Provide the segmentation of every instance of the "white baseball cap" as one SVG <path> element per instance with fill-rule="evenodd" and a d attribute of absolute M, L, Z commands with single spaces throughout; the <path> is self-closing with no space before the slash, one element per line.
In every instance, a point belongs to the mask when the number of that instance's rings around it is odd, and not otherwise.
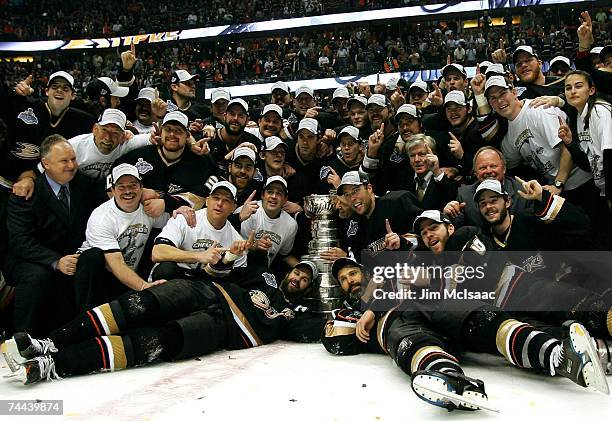
<path fill-rule="evenodd" d="M 256 155 L 254 151 L 251 148 L 247 147 L 240 147 L 236 148 L 232 156 L 232 162 L 236 161 L 239 157 L 245 156 L 249 158 L 254 163 L 256 163 Z"/>
<path fill-rule="evenodd" d="M 287 83 L 282 81 L 278 81 L 272 85 L 270 93 L 271 92 L 272 94 L 275 90 L 279 89 L 286 93 L 289 93 L 290 91 L 289 87 Z"/>
<path fill-rule="evenodd" d="M 561 62 L 565 64 L 569 67 L 571 67 L 571 64 L 570 59 L 564 56 L 555 56 L 549 63 L 549 68 L 553 68 L 551 67 L 556 63 Z"/>
<path fill-rule="evenodd" d="M 477 201 L 479 196 L 481 192 L 485 190 L 489 190 L 494 192 L 500 195 L 507 196 L 509 195 L 503 188 L 499 180 L 493 179 L 484 179 L 478 186 L 475 192 L 473 197 L 474 201 Z"/>
<path fill-rule="evenodd" d="M 193 79 L 199 80 L 199 75 L 191 75 L 188 71 L 184 70 L 177 70 L 172 73 L 171 79 L 171 83 L 178 83 L 187 81 Z"/>
<path fill-rule="evenodd" d="M 133 176 L 139 180 L 141 180 L 141 177 L 136 167 L 130 164 L 126 163 L 122 163 L 113 168 L 112 173 L 112 185 L 116 184 L 122 176 L 129 175 Z"/>
<path fill-rule="evenodd" d="M 284 187 L 286 193 L 288 188 L 287 181 L 281 176 L 276 175 L 276 176 L 269 177 L 266 181 L 265 186 L 264 184 L 264 189 L 267 187 L 271 184 L 275 182 L 281 183 Z"/>
<path fill-rule="evenodd" d="M 145 87 L 140 90 L 138 95 L 137 100 L 141 99 L 145 99 L 151 102 L 151 103 L 155 100 L 156 96 L 156 93 L 154 88 L 149 87 Z"/>
<path fill-rule="evenodd" d="M 112 79 L 108 77 L 101 77 L 97 78 L 108 87 L 111 96 L 122 98 L 128 95 L 129 91 L 129 87 L 121 87 Z"/>
<path fill-rule="evenodd" d="M 310 96 L 314 98 L 314 93 L 313 89 L 307 86 L 300 86 L 295 92 L 295 97 L 297 98 L 300 94 L 305 93 Z"/>
<path fill-rule="evenodd" d="M 318 134 L 318 122 L 316 119 L 310 118 L 303 118 L 300 122 L 298 128 L 297 132 L 298 132 L 303 129 L 304 129 L 308 130 L 314 134 Z"/>
<path fill-rule="evenodd" d="M 269 136 L 271 137 L 267 137 L 264 141 L 264 151 L 269 151 L 273 150 L 280 145 L 288 149 L 288 147 L 286 143 L 278 137 L 276 136 Z"/>
<path fill-rule="evenodd" d="M 485 96 L 489 88 L 496 86 L 507 89 L 513 87 L 506 81 L 505 77 L 501 76 L 492 76 L 486 80 L 485 87 Z"/>
<path fill-rule="evenodd" d="M 538 58 L 537 54 L 536 54 L 531 46 L 521 45 L 523 46 L 518 46 L 513 53 L 512 56 L 513 63 L 516 63 L 516 56 L 521 52 L 525 52 L 534 57 Z"/>
<path fill-rule="evenodd" d="M 590 54 L 595 54 L 599 55 L 603 49 L 605 47 L 599 46 L 601 47 L 595 47 L 590 50 Z"/>
<path fill-rule="evenodd" d="M 415 220 L 413 226 L 413 233 L 417 233 L 421 232 L 419 226 L 422 221 L 428 219 L 432 220 L 438 223 L 446 223 L 450 224 L 451 222 L 449 218 L 444 214 L 438 210 L 426 210 L 420 214 Z"/>
<path fill-rule="evenodd" d="M 47 86 L 50 86 L 52 82 L 55 78 L 64 78 L 68 83 L 73 90 L 74 90 L 74 80 L 73 76 L 68 73 L 64 71 L 59 71 L 50 75 L 49 78 Z"/>
<path fill-rule="evenodd" d="M 357 95 L 350 97 L 347 102 L 347 108 L 351 108 L 350 107 L 353 102 L 355 102 L 362 104 L 365 108 L 367 106 L 368 100 L 365 96 L 361 95 Z"/>
<path fill-rule="evenodd" d="M 381 94 L 374 94 L 369 97 L 367 104 L 367 108 L 371 105 L 377 105 L 383 107 L 387 107 L 387 101 L 385 96 Z"/>
<path fill-rule="evenodd" d="M 222 180 L 224 181 L 219 181 L 213 184 L 211 188 L 210 193 L 211 194 L 216 190 L 220 188 L 228 189 L 231 194 L 234 201 L 235 203 L 237 200 L 236 196 L 237 194 L 237 190 L 235 186 L 228 181 Z"/>
<path fill-rule="evenodd" d="M 349 185 L 358 186 L 368 184 L 368 178 L 363 174 L 359 173 L 359 171 L 350 171 L 345 173 L 342 177 L 341 182 L 337 189 L 338 194 L 342 194 L 343 188 L 344 186 Z"/>
<path fill-rule="evenodd" d="M 311 261 L 303 260 L 298 263 L 295 267 L 296 269 L 300 266 L 304 267 L 304 266 L 308 267 L 312 274 L 312 277 L 311 282 L 314 282 L 318 277 L 319 273 L 317 267 L 315 263 Z"/>
<path fill-rule="evenodd" d="M 481 62 L 480 61 L 479 65 L 481 69 L 483 68 L 487 68 L 493 64 L 495 64 L 489 61 L 485 60 Z"/>
<path fill-rule="evenodd" d="M 332 103 L 335 99 L 339 98 L 343 98 L 347 99 L 351 96 L 350 95 L 347 88 L 343 87 L 342 87 L 335 89 L 332 96 Z"/>
<path fill-rule="evenodd" d="M 274 112 L 276 113 L 282 118 L 283 111 L 282 111 L 281 107 L 276 104 L 267 104 L 263 109 L 261 115 L 262 116 L 270 112 Z"/>
<path fill-rule="evenodd" d="M 185 114 L 180 111 L 174 111 L 167 113 L 164 117 L 162 124 L 162 126 L 172 121 L 172 122 L 176 122 L 178 123 L 187 130 L 188 128 L 188 118 Z"/>
<path fill-rule="evenodd" d="M 118 126 L 121 130 L 125 130 L 126 123 L 127 119 L 125 114 L 121 111 L 117 109 L 109 108 L 103 111 L 100 121 L 96 124 L 104 126 L 110 124 L 114 124 Z"/>
<path fill-rule="evenodd" d="M 245 111 L 246 112 L 248 112 L 248 106 L 247 102 L 240 98 L 236 98 L 229 101 L 227 109 L 228 108 L 229 110 L 229 107 L 235 104 L 239 104 Z"/>
<path fill-rule="evenodd" d="M 223 88 L 216 88 L 211 94 L 211 103 L 215 103 L 217 101 L 221 99 L 225 99 L 229 102 L 231 100 L 231 96 L 228 90 L 227 90 Z"/>
<path fill-rule="evenodd" d="M 504 67 L 503 64 L 499 63 L 493 63 L 495 64 L 491 64 L 486 68 L 485 73 L 485 75 L 494 74 L 499 75 L 503 75 L 507 72 L 506 71 Z"/>
<path fill-rule="evenodd" d="M 443 77 L 447 72 L 451 70 L 455 70 L 457 71 L 465 77 L 467 77 L 467 74 L 465 70 L 464 66 L 461 65 L 456 63 L 451 63 L 443 67 L 442 72 Z"/>
<path fill-rule="evenodd" d="M 416 88 L 417 89 L 419 89 L 425 92 L 429 92 L 428 86 L 426 82 L 421 80 L 413 82 L 410 86 L 409 91 Z"/>
<path fill-rule="evenodd" d="M 455 103 L 459 105 L 464 106 L 468 103 L 466 103 L 465 93 L 462 91 L 455 90 L 446 94 L 445 98 L 444 99 L 444 105 L 451 102 Z"/>
<path fill-rule="evenodd" d="M 345 127 L 339 132 L 338 136 L 338 141 L 344 134 L 348 135 L 354 139 L 358 141 L 359 141 L 359 129 L 353 126 L 350 125 Z"/>
<path fill-rule="evenodd" d="M 402 104 L 404 105 L 400 106 L 396 113 L 395 118 L 397 122 L 402 114 L 406 114 L 414 118 L 419 119 L 421 118 L 419 110 L 417 109 L 415 105 L 411 104 Z"/>
<path fill-rule="evenodd" d="M 386 90 L 388 90 L 393 91 L 397 89 L 398 84 L 398 80 L 395 78 L 391 78 L 387 81 L 386 86 Z"/>

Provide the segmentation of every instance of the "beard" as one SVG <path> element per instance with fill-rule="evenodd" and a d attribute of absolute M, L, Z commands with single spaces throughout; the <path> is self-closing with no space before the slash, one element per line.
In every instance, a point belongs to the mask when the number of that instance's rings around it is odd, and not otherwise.
<path fill-rule="evenodd" d="M 226 122 L 223 123 L 223 124 L 226 131 L 229 135 L 233 136 L 237 136 L 243 133 L 245 128 L 245 126 L 241 126 L 239 130 L 234 130 L 232 129 L 230 124 Z"/>
<path fill-rule="evenodd" d="M 505 206 L 499 213 L 499 215 L 497 219 L 493 221 L 489 222 L 488 222 L 490 226 L 496 226 L 501 224 L 506 218 L 508 214 L 508 210 Z"/>
<path fill-rule="evenodd" d="M 297 291 L 293 292 L 289 291 L 288 287 L 289 283 L 288 275 L 286 275 L 281 282 L 280 288 L 281 290 L 284 294 L 287 299 L 293 302 L 304 296 L 304 295 L 308 289 L 304 291 Z"/>

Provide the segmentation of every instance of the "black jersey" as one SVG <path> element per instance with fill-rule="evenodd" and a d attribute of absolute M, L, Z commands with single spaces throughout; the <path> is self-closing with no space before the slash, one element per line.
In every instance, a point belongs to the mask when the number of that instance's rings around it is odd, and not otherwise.
<path fill-rule="evenodd" d="M 330 157 L 316 158 L 307 162 L 303 160 L 299 154 L 297 141 L 287 141 L 288 148 L 286 162 L 295 169 L 296 172 L 303 174 L 307 183 L 302 189 L 305 195 L 318 194 L 329 194 L 333 187 L 326 182 L 327 176 L 329 172 Z"/>
<path fill-rule="evenodd" d="M 393 230 L 400 235 L 401 245 L 399 250 L 410 250 L 416 247 L 416 241 L 408 240 L 401 236 L 412 232 L 414 220 L 423 210 L 417 205 L 418 201 L 413 194 L 407 191 L 394 191 L 380 197 L 375 198 L 375 208 L 369 218 L 365 216 L 357 216 L 350 219 L 344 234 L 357 259 L 361 258 L 361 250 L 374 255 L 384 250 L 386 227 L 385 220 L 388 219 Z"/>
<path fill-rule="evenodd" d="M 373 159 L 369 158 L 366 153 L 361 167 L 361 171 L 368 175 L 372 184 L 375 193 L 380 196 L 384 195 L 386 192 L 394 190 L 405 190 L 409 186 L 413 176 L 413 171 L 410 166 L 408 157 L 402 152 L 396 149 L 395 145 L 399 135 L 398 132 L 393 132 L 385 137 L 382 144 L 378 150 L 377 158 Z"/>
<path fill-rule="evenodd" d="M 5 121 L 8 127 L 8 154 L 2 167 L 0 174 L 10 180 L 15 181 L 22 172 L 35 169 L 40 159 L 40 145 L 47 136 L 54 134 L 59 134 L 68 139 L 81 134 L 90 133 L 95 122 L 94 116 L 75 108 L 69 107 L 57 118 L 52 117 L 45 101 L 38 100 L 34 101 L 27 98 L 16 98 L 13 106 L 8 112 L 9 114 Z"/>
<path fill-rule="evenodd" d="M 259 150 L 261 147 L 261 143 L 258 138 L 247 132 L 243 132 L 238 141 L 231 145 L 230 145 L 223 140 L 221 134 L 221 129 L 217 129 L 215 138 L 210 140 L 208 143 L 210 150 L 210 155 L 217 165 L 219 169 L 219 173 L 222 177 L 227 178 L 229 174 L 229 166 L 230 160 L 225 159 L 226 155 L 241 144 L 245 142 L 249 142 L 256 146 Z"/>
<path fill-rule="evenodd" d="M 206 180 L 212 175 L 217 175 L 217 167 L 208 155 L 198 156 L 186 148 L 180 160 L 169 165 L 162 156 L 161 146 L 150 145 L 132 151 L 121 157 L 114 162 L 114 167 L 124 162 L 136 166 L 142 178 L 143 187 L 155 190 L 166 203 L 165 211 L 170 212 L 183 205 L 192 205 L 188 192 L 204 197 L 207 193 L 205 185 Z"/>
<path fill-rule="evenodd" d="M 205 104 L 201 102 L 197 101 L 192 101 L 187 109 L 181 109 L 173 103 L 176 108 L 176 110 L 180 111 L 187 116 L 190 123 L 198 119 L 204 120 L 211 115 L 210 108 Z M 167 111 L 171 111 L 170 109 Z"/>

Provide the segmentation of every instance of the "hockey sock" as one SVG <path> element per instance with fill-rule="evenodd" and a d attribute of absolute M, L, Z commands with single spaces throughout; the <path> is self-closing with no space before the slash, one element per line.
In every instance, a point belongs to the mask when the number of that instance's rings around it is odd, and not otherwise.
<path fill-rule="evenodd" d="M 526 323 L 520 322 L 514 319 L 507 319 L 501 323 L 497 331 L 496 340 L 497 349 L 504 357 L 514 365 L 526 368 L 535 368 L 545 370 L 549 370 L 548 363 L 553 348 L 560 343 L 560 341 Z"/>
<path fill-rule="evenodd" d="M 178 325 L 169 325 L 159 328 L 143 328 L 122 336 L 103 336 L 88 339 L 82 342 L 67 346 L 52 355 L 55 361 L 57 374 L 61 377 L 84 374 L 101 371 L 113 371 L 139 365 L 155 362 L 161 360 L 170 360 L 180 349 L 182 338 Z"/>
<path fill-rule="evenodd" d="M 410 364 L 410 370 L 411 374 L 421 370 L 429 370 L 443 372 L 457 372 L 463 374 L 458 359 L 438 346 L 425 346 L 417 350 L 412 357 Z"/>
<path fill-rule="evenodd" d="M 490 306 L 483 306 L 483 307 L 469 314 L 462 327 L 462 344 L 466 349 L 476 352 L 483 352 L 494 353 L 497 351 L 496 340 L 498 329 L 502 322 L 510 318 L 509 314 L 496 307 Z"/>
<path fill-rule="evenodd" d="M 115 335 L 124 330 L 136 327 L 145 324 L 152 324 L 157 322 L 161 313 L 158 301 L 151 293 L 145 290 L 141 292 L 131 292 L 124 294 L 112 302 L 103 304 L 87 311 L 53 332 L 48 336 L 58 348 L 68 344 L 77 343 L 89 338 L 106 335 Z"/>

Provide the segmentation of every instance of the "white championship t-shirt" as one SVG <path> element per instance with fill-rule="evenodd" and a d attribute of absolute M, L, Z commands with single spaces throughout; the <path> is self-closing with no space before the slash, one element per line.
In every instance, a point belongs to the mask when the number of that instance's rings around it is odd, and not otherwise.
<path fill-rule="evenodd" d="M 278 218 L 272 219 L 266 213 L 260 200 L 258 203 L 259 207 L 256 212 L 241 224 L 241 233 L 244 238 L 248 238 L 249 233 L 255 229 L 255 240 L 259 239 L 267 234 L 272 242 L 272 246 L 268 251 L 268 266 L 272 263 L 278 253 L 284 256 L 288 255 L 293 248 L 294 242 L 298 227 L 297 222 L 286 212 L 281 210 L 281 213 Z"/>
<path fill-rule="evenodd" d="M 145 125 L 139 122 L 139 120 L 133 120 L 132 125 L 138 130 L 139 134 L 149 134 L 154 131 L 155 127 L 154 125 Z"/>
<path fill-rule="evenodd" d="M 559 122 L 558 118 L 566 118 L 565 113 L 558 108 L 553 107 L 546 109 L 542 107 L 534 108 L 529 107 L 530 100 L 526 99 L 518 116 L 512 121 L 508 121 L 508 131 L 501 144 L 501 148 L 508 168 L 513 168 L 524 162 L 551 181 L 555 179 L 560 165 L 562 140 L 558 136 Z M 565 183 L 564 190 L 571 190 L 583 184 L 591 178 L 591 174 L 574 167 Z"/>
<path fill-rule="evenodd" d="M 610 109 L 611 105 L 606 103 L 595 103 L 589 118 L 589 126 L 586 130 L 584 120 L 589 108 L 585 106 L 583 113 L 577 118 L 577 133 L 580 147 L 587 155 L 591 168 L 595 184 L 599 187 L 601 196 L 605 196 L 605 177 L 603 169 L 603 151 L 607 149 L 612 149 L 612 115 Z"/>
<path fill-rule="evenodd" d="M 195 212 L 196 216 L 196 227 L 192 228 L 188 226 L 185 218 L 180 214 L 175 219 L 170 219 L 157 238 L 162 238 L 171 242 L 178 248 L 185 251 L 205 251 L 216 241 L 219 247 L 229 248 L 234 241 L 244 240 L 227 220 L 225 224 L 220 230 L 215 229 L 209 222 L 206 215 L 206 207 Z M 198 263 L 178 263 L 179 266 L 183 268 L 196 271 L 202 269 L 202 264 Z M 247 260 L 247 255 L 238 258 L 234 263 L 232 267 L 239 267 L 246 266 Z"/>
<path fill-rule="evenodd" d="M 105 180 L 110 171 L 115 160 L 133 150 L 150 144 L 149 139 L 151 135 L 145 134 L 135 135 L 132 139 L 118 146 L 107 155 L 101 153 L 95 143 L 93 133 L 89 133 L 74 137 L 68 140 L 75 151 L 78 166 L 80 172 L 89 177 L 99 180 Z"/>
<path fill-rule="evenodd" d="M 93 248 L 98 248 L 106 252 L 121 252 L 126 264 L 135 271 L 137 268 L 152 227 L 157 228 L 163 227 L 169 219 L 169 214 L 165 213 L 156 219 L 147 216 L 141 203 L 135 212 L 127 213 L 118 208 L 113 197 L 93 211 L 88 221 L 86 232 L 86 238 L 79 251 L 83 251 Z"/>

